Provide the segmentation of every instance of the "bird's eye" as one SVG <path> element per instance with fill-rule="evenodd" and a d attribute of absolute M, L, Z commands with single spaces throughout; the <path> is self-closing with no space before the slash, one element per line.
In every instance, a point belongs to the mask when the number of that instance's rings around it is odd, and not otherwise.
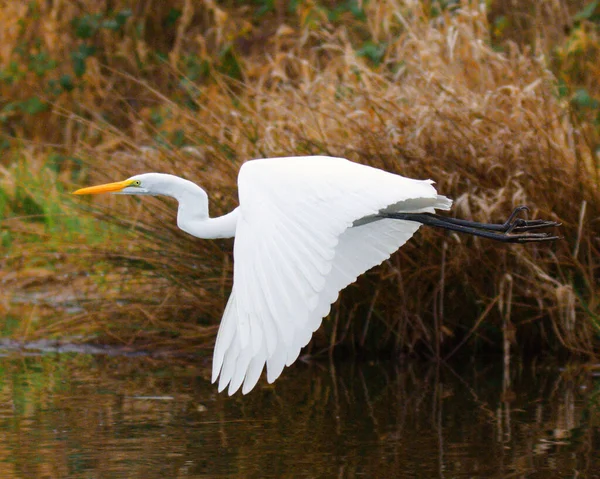
<path fill-rule="evenodd" d="M 137 187 L 141 186 L 141 181 L 139 180 L 134 180 L 131 184 L 131 186 L 133 186 Z"/>

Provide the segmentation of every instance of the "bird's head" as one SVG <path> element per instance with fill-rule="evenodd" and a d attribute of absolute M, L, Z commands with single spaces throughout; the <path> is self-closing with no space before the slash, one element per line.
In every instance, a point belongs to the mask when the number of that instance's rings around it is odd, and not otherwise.
<path fill-rule="evenodd" d="M 172 195 L 172 191 L 177 180 L 182 180 L 171 175 L 158 173 L 147 173 L 133 176 L 123 181 L 116 182 L 78 189 L 72 194 L 81 195 L 108 193 L 130 195 Z"/>

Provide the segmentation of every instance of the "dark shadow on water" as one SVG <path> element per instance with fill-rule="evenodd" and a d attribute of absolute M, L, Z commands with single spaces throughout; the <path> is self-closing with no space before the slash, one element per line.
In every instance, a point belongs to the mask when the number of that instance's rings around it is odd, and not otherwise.
<path fill-rule="evenodd" d="M 247 396 L 220 396 L 208 379 L 209 372 L 193 363 L 163 361 L 147 357 L 52 354 L 30 356 L 14 353 L 0 358 L 0 478 L 104 478 L 330 477 L 501 478 L 600 477 L 600 402 L 600 381 L 580 367 L 559 368 L 553 365 L 515 365 L 508 388 L 500 360 L 492 359 L 489 363 L 455 362 L 451 366 L 411 363 L 402 367 L 390 363 L 296 364 L 273 385 L 262 383 Z"/>

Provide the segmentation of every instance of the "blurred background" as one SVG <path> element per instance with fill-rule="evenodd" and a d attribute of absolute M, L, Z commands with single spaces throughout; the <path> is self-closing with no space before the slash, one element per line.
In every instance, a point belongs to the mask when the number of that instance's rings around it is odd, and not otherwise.
<path fill-rule="evenodd" d="M 600 0 L 348 0 L 160 1 L 154 0 L 0 1 L 0 430 L 0 476 L 9 478 L 228 477 L 459 477 L 503 478 L 598 477 L 600 312 L 599 295 Z M 214 217 L 237 206 L 236 176 L 242 162 L 253 158 L 313 154 L 341 156 L 410 177 L 434 180 L 439 192 L 456 200 L 451 215 L 480 222 L 503 222 L 517 205 L 528 204 L 531 216 L 562 222 L 560 242 L 514 246 L 423 228 L 397 254 L 346 289 L 299 360 L 272 387 L 263 380 L 249 396 L 225 397 L 209 381 L 210 355 L 232 279 L 232 240 L 198 240 L 176 229 L 176 202 L 163 198 L 105 197 L 83 198 L 69 195 L 77 188 L 150 171 L 172 173 L 196 182 L 208 191 Z"/>
<path fill-rule="evenodd" d="M 50 339 L 72 342 L 97 342 L 182 351 L 211 350 L 232 277 L 231 240 L 202 241 L 176 229 L 174 201 L 158 198 L 72 198 L 72 189 L 150 171 L 173 173 L 199 183 L 210 195 L 212 216 L 236 207 L 236 175 L 241 164 L 251 158 L 319 154 L 341 156 L 411 177 L 435 180 L 439 192 L 455 199 L 452 215 L 478 221 L 503 222 L 515 206 L 529 204 L 531 216 L 560 221 L 563 240 L 552 244 L 510 245 L 423 229 L 389 261 L 365 275 L 345 291 L 307 351 L 314 355 L 325 351 L 351 355 L 443 357 L 494 352 L 593 359 L 598 351 L 600 332 L 598 284 L 599 239 L 598 150 L 600 139 L 600 9 L 598 1 L 537 0 L 337 1 L 201 1 L 54 0 L 1 2 L 0 16 L 0 335 L 23 341 Z"/>

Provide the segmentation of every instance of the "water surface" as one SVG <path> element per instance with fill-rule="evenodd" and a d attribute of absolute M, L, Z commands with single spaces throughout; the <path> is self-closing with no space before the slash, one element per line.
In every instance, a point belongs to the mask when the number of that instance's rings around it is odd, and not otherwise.
<path fill-rule="evenodd" d="M 509 376 L 503 374 L 500 360 L 491 359 L 487 365 L 468 362 L 439 367 L 415 362 L 401 366 L 390 363 L 299 363 L 288 369 L 273 386 L 262 382 L 248 395 L 229 398 L 209 383 L 207 365 L 201 361 L 161 360 L 143 357 L 67 354 L 28 355 L 12 351 L 0 359 L 0 478 L 13 478 L 283 478 L 358 477 L 377 478 L 567 478 L 600 477 L 600 404 L 600 383 L 592 372 L 576 367 L 516 366 Z"/>

